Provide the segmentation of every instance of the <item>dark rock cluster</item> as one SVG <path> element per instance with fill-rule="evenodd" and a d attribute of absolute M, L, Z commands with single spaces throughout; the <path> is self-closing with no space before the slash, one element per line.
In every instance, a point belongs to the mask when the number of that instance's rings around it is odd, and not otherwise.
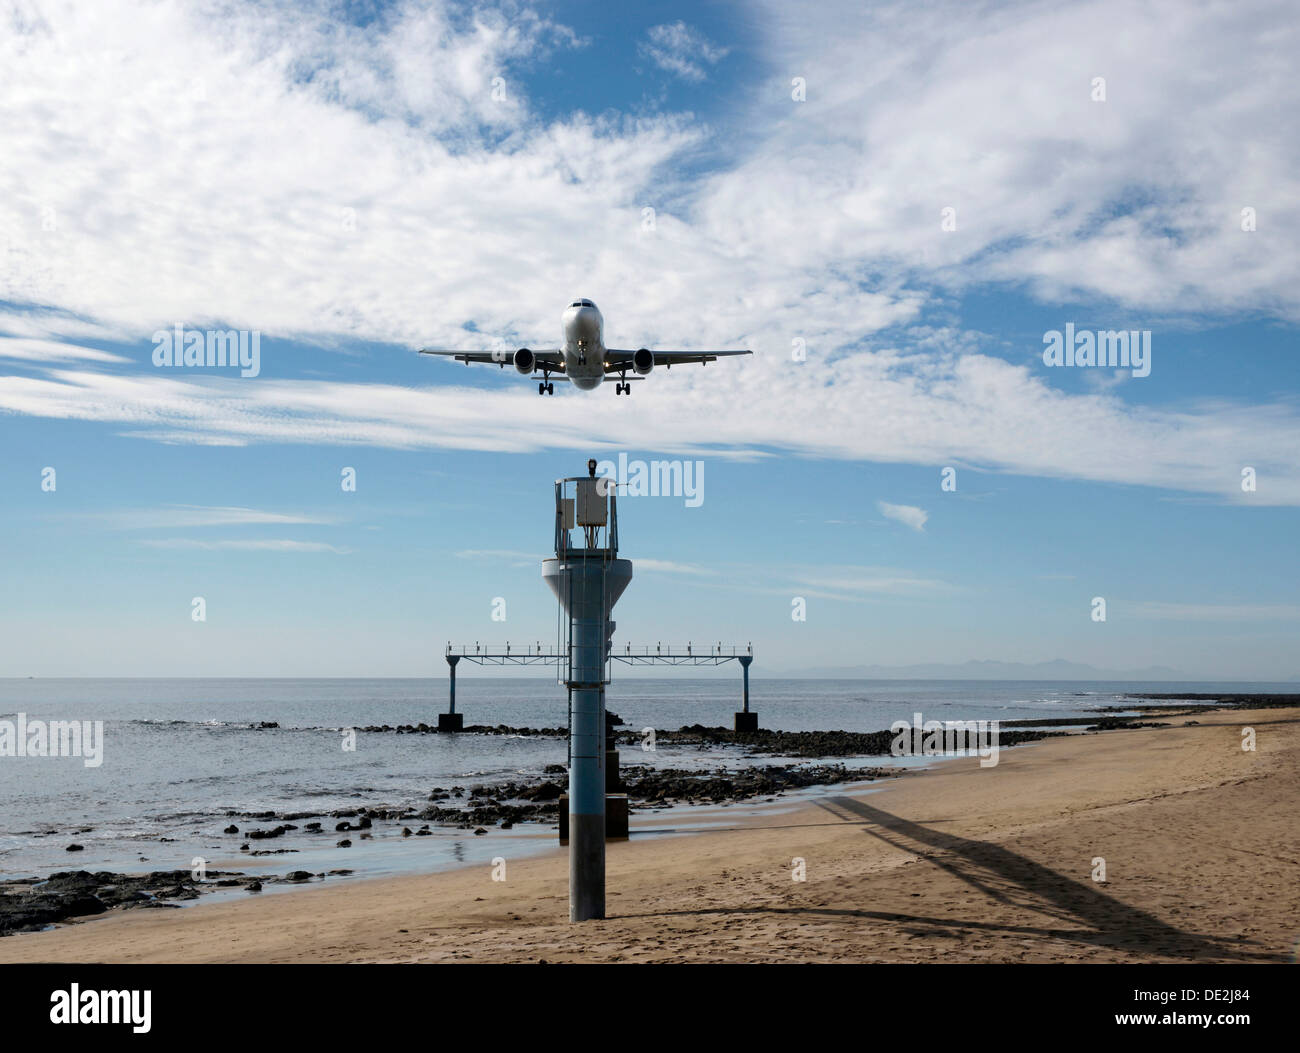
<path fill-rule="evenodd" d="M 93 916 L 114 908 L 161 908 L 177 906 L 179 902 L 198 898 L 203 887 L 229 887 L 249 881 L 242 875 L 208 870 L 206 882 L 196 884 L 190 870 L 156 871 L 148 874 L 134 875 L 80 870 L 53 873 L 46 881 L 13 881 L 0 888 L 0 935 L 16 932 L 38 930 L 69 918 Z"/>

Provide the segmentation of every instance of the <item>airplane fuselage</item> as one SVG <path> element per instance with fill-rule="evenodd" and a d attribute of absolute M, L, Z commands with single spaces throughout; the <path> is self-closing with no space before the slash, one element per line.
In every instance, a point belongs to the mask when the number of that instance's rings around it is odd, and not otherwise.
<path fill-rule="evenodd" d="M 605 380 L 605 346 L 603 340 L 603 315 L 592 301 L 584 300 L 570 305 L 562 316 L 563 343 L 562 350 L 565 361 L 565 373 L 574 386 L 583 390 L 592 390 Z"/>
<path fill-rule="evenodd" d="M 512 353 L 500 350 L 440 348 L 419 348 L 420 353 L 448 357 L 464 363 L 494 364 L 503 369 L 511 362 L 518 373 L 538 380 L 538 395 L 554 394 L 554 379 L 561 379 L 584 391 L 595 390 L 611 375 L 616 381 L 615 394 L 630 395 L 633 381 L 645 379 L 657 365 L 668 369 L 675 364 L 697 363 L 703 365 L 723 357 L 752 354 L 749 349 L 705 350 L 664 350 L 607 348 L 603 339 L 603 315 L 592 300 L 580 298 L 571 301 L 561 317 L 562 339 L 560 347 L 548 347 L 538 351 L 522 346 Z"/>

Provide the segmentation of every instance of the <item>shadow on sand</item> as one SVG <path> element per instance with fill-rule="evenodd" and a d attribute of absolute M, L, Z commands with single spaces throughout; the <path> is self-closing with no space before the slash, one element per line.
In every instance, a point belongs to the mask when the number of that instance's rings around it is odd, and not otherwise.
<path fill-rule="evenodd" d="M 841 821 L 861 826 L 863 831 L 952 875 L 981 894 L 985 900 L 964 899 L 962 917 L 935 917 L 912 913 L 824 907 L 745 907 L 663 912 L 660 916 L 765 914 L 769 915 L 851 917 L 888 922 L 920 935 L 941 935 L 955 940 L 974 932 L 1056 940 L 1150 957 L 1190 961 L 1288 962 L 1290 956 L 1264 950 L 1246 939 L 1227 940 L 1180 930 L 1150 913 L 1125 904 L 1092 884 L 1070 878 L 997 844 L 960 837 L 902 818 L 853 798 L 837 796 L 816 802 Z M 978 918 L 995 905 L 1046 916 L 1047 925 L 1018 925 Z"/>

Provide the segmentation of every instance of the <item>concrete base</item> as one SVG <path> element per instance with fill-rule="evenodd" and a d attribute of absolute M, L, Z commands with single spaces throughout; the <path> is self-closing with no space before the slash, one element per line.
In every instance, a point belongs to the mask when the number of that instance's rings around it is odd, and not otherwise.
<path fill-rule="evenodd" d="M 627 794 L 606 794 L 606 840 L 624 840 L 629 838 L 629 799 Z"/>
<path fill-rule="evenodd" d="M 623 840 L 629 838 L 629 799 L 627 794 L 607 794 L 605 802 L 606 808 L 605 816 L 606 840 Z M 559 813 L 559 840 L 561 845 L 569 845 L 569 827 L 570 819 L 568 794 L 561 796 L 558 801 Z"/>
<path fill-rule="evenodd" d="M 457 713 L 442 713 L 438 715 L 438 732 L 458 732 L 463 731 L 463 714 Z"/>
<path fill-rule="evenodd" d="M 759 730 L 758 725 L 758 717 L 756 712 L 745 712 L 741 711 L 734 714 L 735 720 L 734 727 L 735 732 L 755 732 Z"/>
<path fill-rule="evenodd" d="M 605 859 L 604 844 L 600 836 L 601 817 L 597 815 L 576 815 L 571 817 L 577 836 L 569 854 L 570 886 L 570 922 L 605 918 Z"/>

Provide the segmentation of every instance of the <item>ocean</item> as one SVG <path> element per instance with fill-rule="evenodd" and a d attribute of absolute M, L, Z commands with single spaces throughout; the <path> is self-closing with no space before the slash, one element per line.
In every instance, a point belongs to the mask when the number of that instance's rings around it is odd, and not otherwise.
<path fill-rule="evenodd" d="M 401 839 L 400 823 L 346 849 L 335 848 L 335 837 L 282 842 L 293 852 L 252 858 L 221 830 L 234 820 L 242 829 L 259 824 L 229 817 L 228 812 L 329 812 L 350 807 L 424 805 L 431 789 L 539 776 L 546 765 L 566 762 L 565 740 L 516 736 L 357 733 L 355 751 L 345 751 L 343 729 L 366 725 L 433 724 L 447 705 L 447 681 L 426 679 L 0 679 L 0 719 L 104 721 L 103 761 L 93 768 L 77 757 L 0 757 L 0 877 L 41 876 L 64 868 L 132 872 L 191 868 L 199 857 L 211 868 L 267 871 L 350 869 L 358 876 L 426 871 L 554 846 L 554 829 L 535 823 L 477 838 L 468 831 L 435 828 L 435 836 Z M 1289 685 L 1241 684 L 752 679 L 751 703 L 764 729 L 878 731 L 899 719 L 1044 719 L 1087 715 L 1134 692 L 1285 692 Z M 615 678 L 606 705 L 632 728 L 674 729 L 691 724 L 730 726 L 740 702 L 740 678 Z M 456 703 L 467 724 L 563 728 L 567 719 L 565 690 L 551 678 L 494 678 L 461 674 Z M 622 763 L 698 769 L 750 763 L 732 748 L 661 747 L 652 753 L 623 746 Z M 681 815 L 655 813 L 658 832 L 676 831 Z M 863 765 L 901 763 L 891 758 L 867 758 Z M 85 850 L 69 854 L 73 841 Z"/>

